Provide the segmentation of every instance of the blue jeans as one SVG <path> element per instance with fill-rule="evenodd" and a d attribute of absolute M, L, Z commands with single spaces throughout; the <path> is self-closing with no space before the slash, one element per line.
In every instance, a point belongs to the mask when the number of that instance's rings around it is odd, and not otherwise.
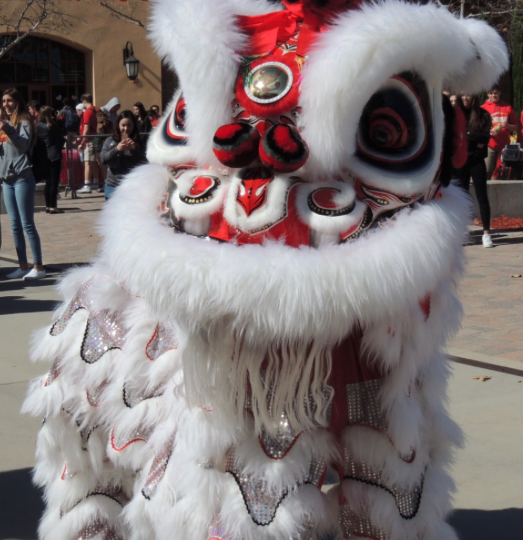
<path fill-rule="evenodd" d="M 117 188 L 117 186 L 110 186 L 106 184 L 105 187 L 104 193 L 105 195 L 105 200 L 109 200 L 112 196 Z"/>
<path fill-rule="evenodd" d="M 32 173 L 26 173 L 15 183 L 8 183 L 4 181 L 2 187 L 5 206 L 10 219 L 19 265 L 27 264 L 26 245 L 24 235 L 24 231 L 26 232 L 32 252 L 35 265 L 42 265 L 42 255 L 40 239 L 34 221 L 34 205 L 35 189 L 36 183 Z"/>

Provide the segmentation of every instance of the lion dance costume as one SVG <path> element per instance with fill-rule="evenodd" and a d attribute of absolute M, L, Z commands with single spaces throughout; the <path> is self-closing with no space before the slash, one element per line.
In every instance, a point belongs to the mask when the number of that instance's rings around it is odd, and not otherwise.
<path fill-rule="evenodd" d="M 179 74 L 180 89 L 148 143 L 148 163 L 130 173 L 101 215 L 101 251 L 90 267 L 70 271 L 59 287 L 65 299 L 51 326 L 36 335 L 33 357 L 51 363 L 49 374 L 32 382 L 24 410 L 45 419 L 37 440 L 36 484 L 44 486 L 47 508 L 38 530 L 41 540 L 281 540 L 296 539 L 455 540 L 455 533 L 446 522 L 454 486 L 447 468 L 462 435 L 445 410 L 448 364 L 441 347 L 459 325 L 461 309 L 455 291 L 463 264 L 462 245 L 471 208 L 463 192 L 449 185 L 453 169 L 466 160 L 464 121 L 442 94 L 443 87 L 471 93 L 492 85 L 508 64 L 506 48 L 498 34 L 481 21 L 457 19 L 445 9 L 390 0 L 368 6 L 349 0 L 269 3 L 265 0 L 154 0 L 150 33 L 157 49 Z"/>

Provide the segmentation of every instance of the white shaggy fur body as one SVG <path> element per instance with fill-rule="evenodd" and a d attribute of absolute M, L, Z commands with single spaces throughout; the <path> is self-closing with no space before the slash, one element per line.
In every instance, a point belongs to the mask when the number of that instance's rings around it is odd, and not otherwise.
<path fill-rule="evenodd" d="M 170 157 L 167 146 L 149 142 L 149 158 L 158 165 L 144 165 L 131 172 L 101 213 L 100 230 L 103 238 L 100 254 L 90 267 L 71 271 L 58 286 L 65 301 L 53 317 L 59 321 L 85 284 L 89 308 L 75 311 L 57 336 L 46 327 L 34 336 L 32 360 L 52 363 L 51 374 L 33 380 L 22 411 L 46 418 L 37 440 L 36 483 L 44 487 L 47 507 L 39 529 L 40 540 L 77 540 L 84 526 L 102 525 L 124 540 L 318 540 L 328 534 L 337 540 L 354 538 L 345 516 L 358 514 L 388 540 L 456 540 L 456 534 L 444 521 L 450 510 L 454 485 L 449 473 L 453 449 L 463 443 L 461 433 L 446 411 L 446 381 L 450 370 L 441 348 L 458 328 L 462 310 L 455 291 L 463 269 L 462 245 L 470 212 L 469 199 L 454 186 L 442 190 L 440 198 L 404 209 L 352 242 L 339 244 L 339 237 L 366 208 L 350 185 L 335 182 L 340 175 L 356 172 L 359 179 L 384 190 L 388 180 L 355 158 L 355 132 L 365 102 L 394 75 L 407 70 L 419 72 L 430 90 L 435 145 L 433 158 L 418 177 L 396 176 L 405 195 L 424 191 L 438 171 L 444 122 L 438 95 L 444 82 L 461 90 L 468 81 L 476 91 L 493 83 L 508 62 L 501 40 L 484 23 L 459 21 L 443 9 L 389 0 L 340 15 L 316 43 L 302 73 L 300 130 L 310 149 L 310 160 L 297 174 L 297 219 L 310 228 L 313 247 L 293 248 L 275 241 L 240 246 L 190 235 L 206 235 L 212 214 L 222 211 L 228 224 L 249 232 L 281 217 L 283 196 L 295 179 L 283 174 L 271 182 L 267 210 L 247 218 L 237 204 L 239 176 L 216 165 L 211 142 L 217 127 L 231 122 L 231 100 L 246 38 L 235 25 L 235 15 L 265 14 L 277 8 L 264 0 L 155 0 L 151 26 L 154 45 L 178 72 L 186 101 L 188 145 Z M 336 396 L 330 371 L 360 363 L 381 375 L 362 380 L 380 385 L 362 407 L 375 407 L 367 419 L 354 420 L 348 412 L 348 382 Z M 86 327 L 101 314 L 113 321 L 122 343 L 90 364 L 81 357 Z M 199 167 L 178 176 L 173 208 L 190 234 L 174 233 L 158 215 L 170 176 L 164 165 L 185 165 L 188 159 Z M 340 206 L 355 204 L 355 213 L 330 218 L 309 213 L 307 197 L 318 187 L 341 188 L 334 200 Z M 211 200 L 189 207 L 177 197 L 189 194 L 193 177 L 201 175 L 217 176 L 221 181 Z M 333 351 L 349 337 L 361 336 L 357 358 L 335 359 Z M 396 494 L 421 494 L 410 517 L 401 515 Z M 350 418 L 336 431 L 331 425 L 331 415 L 344 409 Z M 321 487 L 326 469 L 337 469 L 339 482 Z M 366 470 L 369 477 L 351 478 L 351 462 Z M 272 454 L 271 443 L 286 441 L 281 454 Z"/>

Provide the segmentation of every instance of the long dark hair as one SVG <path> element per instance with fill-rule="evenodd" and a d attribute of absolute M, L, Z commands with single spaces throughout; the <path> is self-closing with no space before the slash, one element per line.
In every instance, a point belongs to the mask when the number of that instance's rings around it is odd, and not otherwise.
<path fill-rule="evenodd" d="M 11 125 L 16 128 L 24 120 L 28 122 L 32 132 L 33 145 L 36 140 L 36 130 L 34 129 L 33 120 L 28 112 L 25 100 L 20 92 L 16 89 L 12 88 L 13 89 L 7 89 L 2 93 L 2 97 L 7 96 L 11 97 L 16 103 L 16 107 L 9 120 Z M 3 98 L 0 107 L 0 115 L 3 120 L 7 120 L 8 116 L 3 106 Z"/>
<path fill-rule="evenodd" d="M 116 142 L 120 142 L 122 136 L 120 128 L 120 123 L 122 119 L 130 119 L 133 125 L 133 130 L 129 137 L 137 143 L 139 143 L 139 137 L 138 126 L 136 117 L 132 111 L 128 110 L 124 110 L 118 115 L 117 119 L 116 124 L 113 131 L 113 137 Z"/>
<path fill-rule="evenodd" d="M 488 112 L 481 108 L 479 101 L 478 95 L 470 95 L 471 101 L 470 106 L 468 109 L 463 106 L 462 109 L 467 112 L 468 118 L 468 125 L 467 127 L 469 131 L 481 131 L 486 128 L 487 124 L 490 120 L 490 115 L 488 115 Z M 461 98 L 460 99 L 461 105 L 463 105 Z"/>
<path fill-rule="evenodd" d="M 47 106 L 43 106 L 40 110 L 38 118 L 38 122 L 45 122 L 48 128 L 49 128 L 50 130 L 53 125 L 57 126 L 57 124 L 54 118 L 53 114 L 53 110 L 51 107 Z"/>
<path fill-rule="evenodd" d="M 147 115 L 146 112 L 144 105 L 140 102 L 136 102 L 133 107 L 137 107 L 139 110 L 139 117 L 141 120 L 145 119 Z"/>
<path fill-rule="evenodd" d="M 14 89 L 7 89 L 2 93 L 2 97 L 7 96 L 11 97 L 16 103 L 16 107 L 10 118 L 10 122 L 13 127 L 17 127 L 21 121 L 25 120 L 30 122 L 32 125 L 32 120 L 27 109 L 26 103 L 22 95 L 18 90 L 13 88 Z M 2 119 L 7 119 L 7 114 L 3 107 L 3 99 L 0 105 Z"/>

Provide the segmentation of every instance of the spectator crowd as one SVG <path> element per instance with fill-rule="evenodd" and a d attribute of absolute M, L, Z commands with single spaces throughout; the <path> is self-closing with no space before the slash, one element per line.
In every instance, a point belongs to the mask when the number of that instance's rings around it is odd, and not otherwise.
<path fill-rule="evenodd" d="M 82 164 L 83 186 L 77 192 L 87 194 L 94 189 L 105 193 L 105 200 L 109 199 L 125 175 L 135 166 L 146 161 L 145 148 L 148 134 L 160 120 L 160 107 L 154 104 L 147 112 L 142 102 L 135 103 L 132 110 L 121 110 L 120 101 L 115 97 L 102 107 L 95 106 L 91 94 L 84 94 L 76 105 L 68 98 L 64 98 L 62 110 L 56 111 L 35 101 L 26 102 L 17 89 L 7 89 L 2 94 L 0 113 L 0 180 L 3 197 L 11 225 L 19 266 L 15 271 L 7 275 L 8 279 L 36 280 L 45 277 L 40 239 L 34 220 L 34 205 L 36 182 L 45 182 L 46 214 L 62 214 L 57 204 L 64 154 L 70 154 Z M 33 268 L 28 264 L 24 231 L 27 236 L 33 257 Z"/>
<path fill-rule="evenodd" d="M 105 194 L 106 201 L 110 198 L 126 174 L 135 166 L 145 161 L 145 147 L 148 134 L 159 122 L 161 109 L 155 104 L 147 111 L 141 102 L 134 103 L 132 110 L 121 110 L 120 101 L 115 97 L 102 107 L 96 107 L 90 94 L 84 94 L 76 105 L 68 98 L 63 99 L 63 109 L 56 111 L 33 100 L 26 104 L 19 91 L 12 89 L 3 91 L 0 113 L 0 178 L 6 209 L 10 219 L 19 266 L 8 278 L 40 279 L 45 276 L 40 239 L 34 221 L 34 199 L 36 182 L 45 182 L 46 213 L 52 214 L 62 213 L 57 204 L 64 152 L 70 153 L 74 161 L 81 162 L 82 187 L 76 192 L 87 195 L 94 189 Z M 455 171 L 455 182 L 468 193 L 472 181 L 480 210 L 484 247 L 493 247 L 490 231 L 490 209 L 486 180 L 510 178 L 514 175 L 521 177 L 523 158 L 517 140 L 523 140 L 523 111 L 519 122 L 513 107 L 501 99 L 501 90 L 497 84 L 488 91 L 488 97 L 482 105 L 476 95 L 448 95 L 457 115 L 461 115 L 467 134 L 467 159 L 463 167 Z M 33 268 L 28 265 L 24 232 L 27 236 L 33 257 Z M 512 151 L 509 161 L 507 149 Z"/>
<path fill-rule="evenodd" d="M 484 231 L 482 239 L 483 246 L 487 248 L 494 247 L 490 233 L 490 205 L 488 197 L 487 180 L 494 179 L 498 180 L 515 178 L 520 179 L 522 175 L 523 156 L 519 141 L 523 142 L 523 111 L 519 123 L 515 111 L 511 105 L 501 99 L 501 87 L 496 84 L 488 92 L 486 100 L 481 104 L 478 95 L 457 95 L 444 92 L 449 98 L 451 104 L 456 110 L 456 114 L 463 115 L 467 136 L 467 160 L 463 167 L 455 172 L 456 184 L 469 193 L 471 179 L 480 211 L 480 221 Z M 510 155 L 506 150 L 512 150 Z"/>

